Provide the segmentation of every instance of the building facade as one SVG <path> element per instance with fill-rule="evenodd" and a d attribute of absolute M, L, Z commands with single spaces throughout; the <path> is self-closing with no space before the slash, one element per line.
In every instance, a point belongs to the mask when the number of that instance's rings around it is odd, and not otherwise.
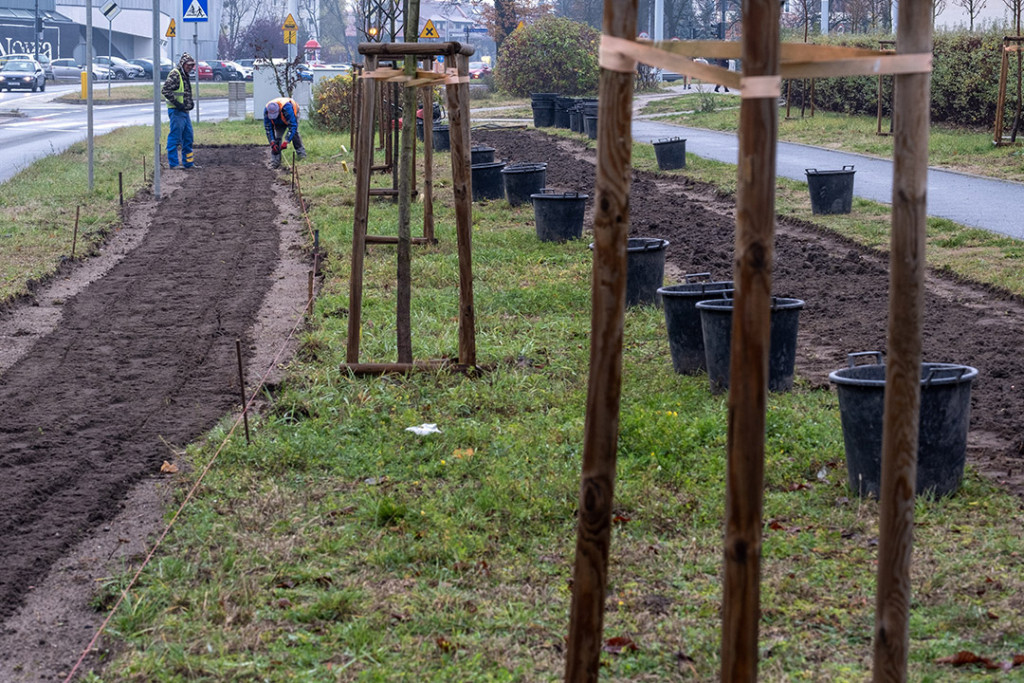
<path fill-rule="evenodd" d="M 76 58 L 81 64 L 85 62 L 87 13 L 91 8 L 93 57 L 111 55 L 127 59 L 153 57 L 153 0 L 34 0 L 0 0 L 0 56 L 11 53 L 36 51 L 36 27 L 40 25 L 38 52 L 52 58 Z M 199 60 L 216 60 L 220 32 L 222 0 L 159 0 L 159 39 L 161 55 L 176 61 L 183 50 L 192 53 Z M 208 18 L 205 22 L 183 22 L 183 16 L 194 2 Z M 115 3 L 118 10 L 111 20 L 102 11 L 107 2 Z M 166 36 L 172 19 L 175 25 L 174 37 Z"/>

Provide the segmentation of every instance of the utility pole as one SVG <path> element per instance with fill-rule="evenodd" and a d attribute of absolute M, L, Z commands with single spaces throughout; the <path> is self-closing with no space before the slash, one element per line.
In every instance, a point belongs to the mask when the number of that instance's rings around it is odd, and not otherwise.
<path fill-rule="evenodd" d="M 41 30 L 41 24 L 39 14 L 39 4 L 38 0 L 35 0 L 34 23 L 35 40 L 34 43 L 34 54 L 36 61 L 38 61 L 39 55 L 39 38 Z"/>

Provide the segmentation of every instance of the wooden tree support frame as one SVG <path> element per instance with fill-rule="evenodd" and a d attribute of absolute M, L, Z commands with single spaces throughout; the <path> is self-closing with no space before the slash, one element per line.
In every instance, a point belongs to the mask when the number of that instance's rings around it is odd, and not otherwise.
<path fill-rule="evenodd" d="M 896 74 L 890 293 L 883 439 L 881 508 L 873 675 L 876 681 L 906 681 L 909 634 L 910 577 L 920 384 L 930 76 L 932 56 L 931 2 L 900 2 L 898 53 L 779 42 L 779 3 L 775 0 L 743 0 L 742 23 L 758 30 L 744 32 L 742 43 L 701 41 L 654 43 L 635 40 L 638 0 L 604 0 L 595 192 L 591 343 L 571 612 L 565 681 L 597 681 L 600 668 L 619 421 L 632 141 L 631 132 L 633 74 L 638 61 L 740 90 L 741 97 L 736 219 L 735 287 L 729 386 L 721 681 L 757 681 L 759 600 L 765 425 L 774 233 L 775 158 L 778 134 L 778 104 L 782 78 Z M 694 62 L 696 57 L 742 58 L 743 74 Z"/>
<path fill-rule="evenodd" d="M 472 278 L 471 239 L 472 209 L 468 59 L 474 52 L 473 47 L 455 42 L 440 43 L 362 43 L 358 50 L 365 58 L 365 67 L 362 75 L 358 131 L 355 137 L 356 186 L 350 285 L 348 334 L 345 369 L 367 373 L 403 372 L 435 368 L 445 361 L 422 361 L 370 364 L 360 363 L 364 263 L 369 209 L 374 107 L 378 82 L 395 83 L 403 87 L 445 85 L 450 123 L 450 138 L 459 268 L 459 337 L 458 366 L 476 366 L 475 329 Z M 442 75 L 420 70 L 412 80 L 397 69 L 378 68 L 379 61 L 393 61 L 407 55 L 418 59 L 445 56 L 447 64 L 455 64 Z M 424 140 L 427 151 L 432 143 L 432 136 L 428 136 L 431 106 L 424 111 Z M 429 151 L 424 154 L 428 169 L 433 161 Z M 431 210 L 429 222 L 432 240 L 433 219 Z M 398 319 L 399 329 L 409 321 Z M 399 201 L 410 201 L 410 197 L 399 197 Z M 424 192 L 433 193 L 429 183 Z"/>
<path fill-rule="evenodd" d="M 888 136 L 893 134 L 894 122 L 892 116 L 890 116 L 890 125 L 888 131 L 882 131 L 883 111 L 883 74 L 879 74 L 877 78 L 877 103 L 876 126 L 876 135 L 883 136 Z M 895 54 L 895 41 L 887 40 L 879 40 L 879 48 L 891 54 Z"/>
<path fill-rule="evenodd" d="M 1004 146 L 1016 143 L 1016 129 L 1010 138 L 1004 138 L 1004 122 L 1009 66 L 1009 54 L 1020 54 L 1024 48 L 1024 36 L 1004 36 L 1002 43 L 1000 77 L 998 92 L 997 106 L 995 118 L 993 142 L 994 146 Z M 1016 116 L 1020 116 L 1019 110 Z"/>

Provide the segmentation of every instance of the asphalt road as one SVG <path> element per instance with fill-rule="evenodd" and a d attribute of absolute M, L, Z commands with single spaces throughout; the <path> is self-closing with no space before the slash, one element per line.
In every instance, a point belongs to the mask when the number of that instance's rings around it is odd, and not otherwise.
<path fill-rule="evenodd" d="M 978 228 L 1024 240 L 1024 221 L 1020 220 L 1024 207 L 1024 184 L 990 179 L 930 167 L 928 174 L 927 207 L 929 216 L 945 218 L 966 226 Z M 854 195 L 890 205 L 892 198 L 893 165 L 891 161 L 852 153 L 828 150 L 795 143 L 778 142 L 776 172 L 778 176 L 806 182 L 806 170 L 839 170 L 851 164 L 854 168 Z M 683 127 L 650 119 L 633 119 L 633 140 L 647 142 L 672 137 L 686 138 L 686 152 L 704 158 L 736 164 L 738 155 L 738 140 L 735 134 Z"/>
<path fill-rule="evenodd" d="M 52 101 L 61 94 L 81 89 L 76 85 L 61 85 L 53 86 L 48 84 L 46 92 L 38 93 L 19 91 L 0 93 L 0 183 L 4 182 L 40 158 L 61 152 L 76 142 L 87 139 L 87 107 L 82 104 L 69 104 Z M 153 125 L 153 103 L 129 104 L 93 105 L 93 132 L 98 136 L 126 126 Z M 198 113 L 200 121 L 214 121 L 227 119 L 228 105 L 226 98 L 217 100 L 199 100 Z M 167 122 L 166 106 L 160 105 L 161 122 Z M 95 88 L 107 88 L 105 83 Z"/>

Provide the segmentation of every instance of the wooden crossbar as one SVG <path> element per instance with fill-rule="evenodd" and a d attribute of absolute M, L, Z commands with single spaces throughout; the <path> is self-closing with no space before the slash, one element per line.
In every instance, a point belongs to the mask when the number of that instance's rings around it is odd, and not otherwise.
<path fill-rule="evenodd" d="M 671 70 L 684 75 L 724 85 L 750 97 L 771 97 L 773 91 L 758 79 L 744 78 L 742 74 L 720 67 L 694 61 L 695 57 L 708 57 L 716 59 L 741 58 L 741 44 L 734 42 L 708 41 L 660 41 L 630 40 L 604 35 L 601 40 L 600 59 L 601 67 L 620 72 L 631 71 L 637 62 Z M 782 45 L 778 90 L 781 94 L 781 79 L 927 73 L 931 71 L 932 53 L 896 54 L 890 50 L 879 50 L 813 45 L 802 43 L 787 43 Z"/>

